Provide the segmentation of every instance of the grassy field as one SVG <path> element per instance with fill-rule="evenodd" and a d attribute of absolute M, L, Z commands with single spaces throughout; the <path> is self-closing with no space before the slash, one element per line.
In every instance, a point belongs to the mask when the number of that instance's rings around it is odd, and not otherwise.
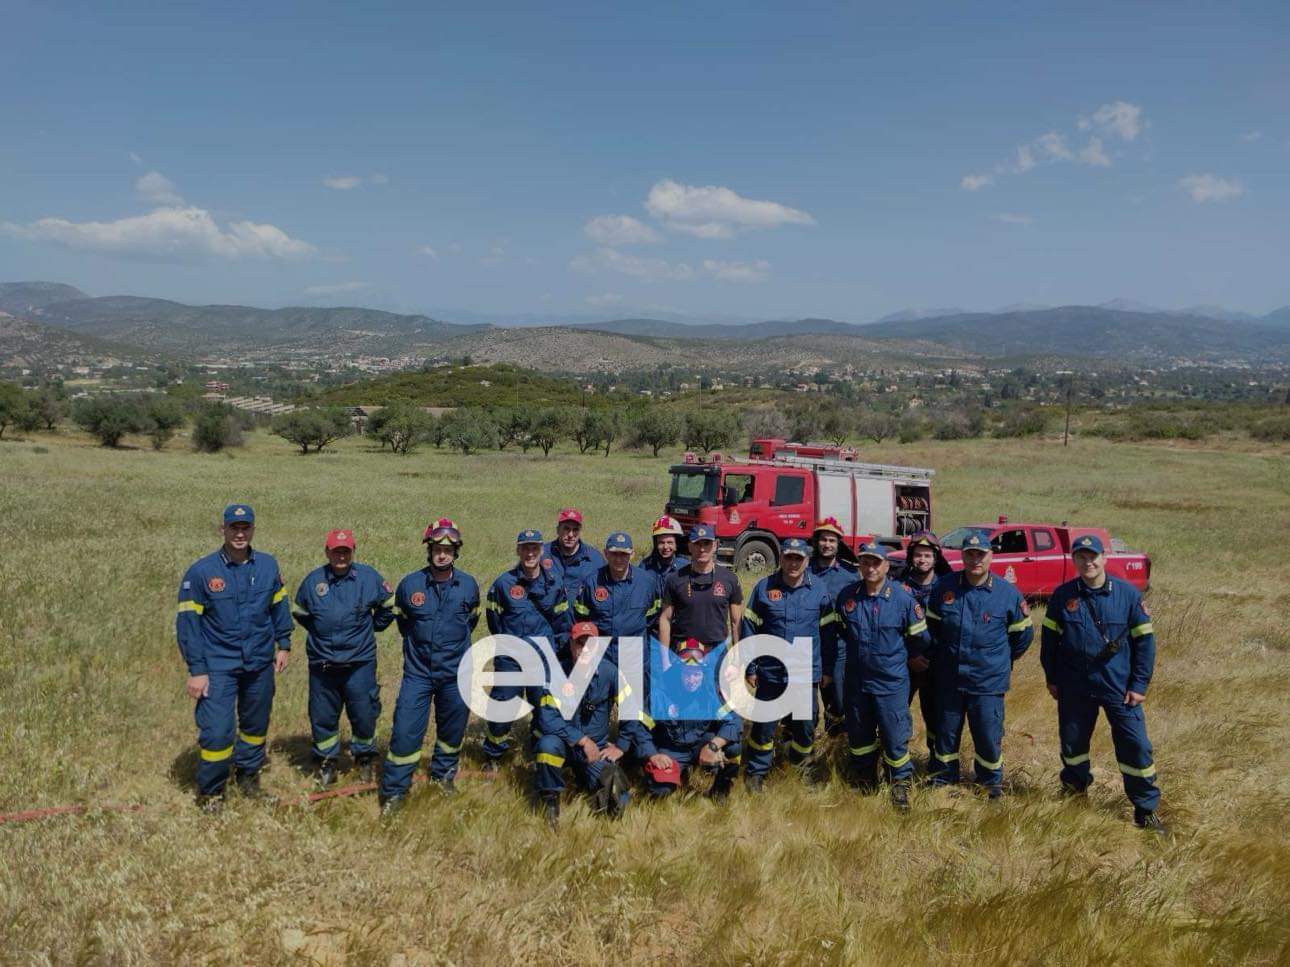
<path fill-rule="evenodd" d="M 526 770 L 518 764 L 494 784 L 467 775 L 455 800 L 420 791 L 394 824 L 380 825 L 372 796 L 277 808 L 231 799 L 223 817 L 211 821 L 191 806 L 195 732 L 173 635 L 174 591 L 185 565 L 217 545 L 216 515 L 229 499 L 252 501 L 259 517 L 257 544 L 278 556 L 290 589 L 319 561 L 326 529 L 353 527 L 361 556 L 393 581 L 422 563 L 420 532 L 427 519 L 450 514 L 464 529 L 463 567 L 486 583 L 510 562 L 513 534 L 525 524 L 550 530 L 558 506 L 580 505 L 593 540 L 623 526 L 642 544 L 665 495 L 665 459 L 493 453 L 467 458 L 426 450 L 405 458 L 373 453 L 360 439 L 303 459 L 285 441 L 254 434 L 244 451 L 196 456 L 176 440 L 167 451 L 104 450 L 67 433 L 0 444 L 0 813 L 67 803 L 143 803 L 144 809 L 0 825 L 0 961 L 468 962 L 901 962 L 1284 962 L 1290 955 L 1290 714 L 1290 461 L 1284 448 L 1130 446 L 1098 440 L 941 443 L 871 448 L 873 458 L 937 468 L 939 528 L 998 515 L 1104 524 L 1155 559 L 1151 605 L 1161 653 L 1147 708 L 1172 838 L 1150 838 L 1132 828 L 1103 722 L 1092 746 L 1097 782 L 1086 806 L 1059 800 L 1055 709 L 1044 691 L 1036 649 L 1017 666 L 1004 749 L 1012 796 L 993 806 L 969 793 L 917 790 L 909 817 L 895 816 L 884 797 L 860 797 L 839 780 L 809 791 L 782 774 L 754 801 L 739 789 L 725 806 L 698 798 L 633 809 L 620 824 L 602 823 L 572 800 L 555 837 L 525 807 Z M 292 801 L 309 789 L 302 634 L 278 688 L 265 786 Z M 400 677 L 400 647 L 393 632 L 382 635 L 383 743 Z M 474 767 L 480 734 L 473 724 L 465 766 Z"/>

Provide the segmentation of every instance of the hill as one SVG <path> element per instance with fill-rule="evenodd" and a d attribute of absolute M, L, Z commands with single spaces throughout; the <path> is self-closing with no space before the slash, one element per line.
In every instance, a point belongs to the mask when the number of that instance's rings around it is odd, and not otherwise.
<path fill-rule="evenodd" d="M 54 303 L 86 299 L 90 298 L 87 294 L 72 286 L 53 282 L 31 281 L 26 282 L 0 283 L 0 311 L 16 316 L 25 316 Z"/>
<path fill-rule="evenodd" d="M 102 365 L 115 359 L 124 362 L 157 361 L 159 354 L 37 323 L 0 312 L 0 368 L 41 368 L 95 363 Z"/>
<path fill-rule="evenodd" d="M 408 400 L 424 406 L 452 407 L 470 405 L 489 405 L 522 402 L 529 404 L 577 404 L 583 401 L 582 387 L 574 380 L 551 377 L 505 365 L 443 366 L 420 372 L 407 372 L 358 381 L 330 391 L 321 398 L 321 402 L 351 405 L 386 405 L 395 400 Z"/>
<path fill-rule="evenodd" d="M 832 334 L 857 334 L 857 325 L 826 319 L 802 319 L 794 321 L 771 321 L 741 324 L 688 324 L 652 319 L 620 319 L 603 322 L 579 323 L 568 328 L 608 332 L 631 336 L 678 339 L 723 340 L 750 341 L 781 336 Z"/>

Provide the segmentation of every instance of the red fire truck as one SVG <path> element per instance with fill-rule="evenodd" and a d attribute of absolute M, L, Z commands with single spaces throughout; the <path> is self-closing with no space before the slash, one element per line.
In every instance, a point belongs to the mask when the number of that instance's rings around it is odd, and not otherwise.
<path fill-rule="evenodd" d="M 993 551 L 991 571 L 1013 583 L 1027 598 L 1046 598 L 1058 585 L 1075 577 L 1070 553 L 1073 541 L 1086 534 L 1098 536 L 1106 550 L 1108 575 L 1126 580 L 1144 592 L 1150 586 L 1151 560 L 1147 554 L 1129 549 L 1124 542 L 1114 538 L 1103 528 L 1037 523 L 1015 523 L 1001 515 L 996 523 L 964 526 L 950 531 L 942 537 L 942 547 L 947 560 L 956 571 L 962 568 L 961 545 L 973 530 L 990 532 Z M 892 554 L 893 567 L 903 562 L 904 552 Z"/>
<path fill-rule="evenodd" d="M 726 458 L 718 452 L 705 459 L 686 452 L 683 463 L 671 466 L 671 487 L 666 511 L 687 527 L 699 522 L 713 527 L 718 537 L 718 557 L 741 568 L 764 569 L 777 565 L 779 540 L 792 536 L 810 538 L 816 521 L 831 516 L 837 519 L 844 533 L 844 545 L 851 550 L 873 537 L 897 547 L 913 532 L 932 527 L 931 485 L 934 470 L 863 463 L 844 453 L 844 448 L 811 447 L 818 450 L 835 452 L 806 455 L 781 446 L 753 459 Z"/>

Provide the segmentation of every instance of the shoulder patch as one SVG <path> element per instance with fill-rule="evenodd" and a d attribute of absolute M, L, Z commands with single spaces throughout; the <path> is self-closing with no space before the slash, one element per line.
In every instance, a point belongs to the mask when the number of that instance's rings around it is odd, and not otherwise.
<path fill-rule="evenodd" d="M 329 590 L 329 587 L 326 581 L 319 581 L 315 586 L 316 593 L 320 596 L 326 596 Z"/>
<path fill-rule="evenodd" d="M 213 577 L 208 580 L 207 585 L 209 591 L 213 593 L 218 593 L 223 591 L 226 585 L 224 579 L 219 577 Z"/>
<path fill-rule="evenodd" d="M 1078 610 L 1079 606 L 1079 600 L 1073 597 L 1066 600 L 1064 607 L 1067 612 L 1074 612 Z"/>
<path fill-rule="evenodd" d="M 541 562 L 541 566 L 546 569 L 549 569 L 553 568 L 553 560 L 548 557 L 544 557 Z"/>
<path fill-rule="evenodd" d="M 525 590 L 521 585 L 517 584 L 511 586 L 508 593 L 511 598 L 517 600 L 523 599 L 525 596 Z"/>
<path fill-rule="evenodd" d="M 781 590 L 777 588 L 772 588 L 767 591 L 767 598 L 771 601 L 778 601 L 782 599 L 783 595 Z"/>
<path fill-rule="evenodd" d="M 848 598 L 843 605 L 845 611 L 849 613 L 854 611 L 856 607 L 856 600 L 853 598 Z"/>
<path fill-rule="evenodd" d="M 594 591 L 593 595 L 595 600 L 599 602 L 603 602 L 607 600 L 609 596 L 608 590 L 602 586 L 597 586 Z"/>
<path fill-rule="evenodd" d="M 951 604 L 955 599 L 955 594 L 951 591 L 945 591 L 942 597 L 942 602 L 945 604 Z"/>
<path fill-rule="evenodd" d="M 185 579 L 182 583 L 182 590 L 191 590 L 191 581 Z"/>
<path fill-rule="evenodd" d="M 416 591 L 411 594 L 410 598 L 410 602 L 414 607 L 418 607 L 424 604 L 426 599 L 425 593 L 421 591 Z"/>

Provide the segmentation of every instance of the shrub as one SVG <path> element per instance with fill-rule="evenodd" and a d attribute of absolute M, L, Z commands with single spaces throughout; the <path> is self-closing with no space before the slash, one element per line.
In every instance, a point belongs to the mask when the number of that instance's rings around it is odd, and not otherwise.
<path fill-rule="evenodd" d="M 317 453 L 338 439 L 350 435 L 353 431 L 353 425 L 348 412 L 339 407 L 297 409 L 274 418 L 271 432 L 301 447 L 301 454 L 308 454 L 311 445 Z"/>
<path fill-rule="evenodd" d="M 231 407 L 218 403 L 205 406 L 199 410 L 193 422 L 192 445 L 198 452 L 211 453 L 219 452 L 228 447 L 240 446 L 242 442 L 242 426 Z"/>
<path fill-rule="evenodd" d="M 104 447 L 117 447 L 126 434 L 141 432 L 147 428 L 144 415 L 138 401 L 131 399 L 100 396 L 78 399 L 73 408 L 73 419 L 82 429 L 96 437 Z"/>
<path fill-rule="evenodd" d="M 700 449 L 706 452 L 729 447 L 739 434 L 739 426 L 737 416 L 730 410 L 708 410 L 686 413 L 683 437 L 683 442 L 688 449 Z"/>
<path fill-rule="evenodd" d="M 674 445 L 682 434 L 684 425 L 682 417 L 673 410 L 657 406 L 651 406 L 639 414 L 632 425 L 631 436 L 634 445 L 650 447 L 656 458 L 663 447 Z"/>

